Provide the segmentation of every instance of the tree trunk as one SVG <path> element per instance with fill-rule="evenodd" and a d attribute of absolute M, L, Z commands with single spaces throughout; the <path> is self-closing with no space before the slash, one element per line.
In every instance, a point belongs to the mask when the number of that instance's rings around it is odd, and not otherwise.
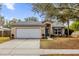
<path fill-rule="evenodd" d="M 69 36 L 69 20 L 67 20 L 68 30 L 67 28 L 68 34 L 68 38 Z"/>

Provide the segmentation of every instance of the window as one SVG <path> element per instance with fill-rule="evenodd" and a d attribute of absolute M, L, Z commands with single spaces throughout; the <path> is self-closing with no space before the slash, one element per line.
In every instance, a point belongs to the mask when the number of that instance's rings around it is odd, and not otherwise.
<path fill-rule="evenodd" d="M 54 29 L 54 33 L 57 34 L 57 29 Z"/>
<path fill-rule="evenodd" d="M 61 35 L 62 33 L 62 28 L 53 28 L 53 34 L 57 35 Z"/>

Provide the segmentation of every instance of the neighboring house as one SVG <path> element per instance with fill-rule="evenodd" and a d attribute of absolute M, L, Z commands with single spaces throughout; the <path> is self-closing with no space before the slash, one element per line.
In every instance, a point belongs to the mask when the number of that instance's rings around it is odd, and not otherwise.
<path fill-rule="evenodd" d="M 22 22 L 18 22 L 13 24 L 12 25 L 11 33 L 14 34 L 14 38 L 42 38 L 42 34 L 50 36 L 51 35 L 59 36 L 64 35 L 64 25 L 62 23 L 49 20 L 46 20 L 41 22 L 35 21 Z"/>
<path fill-rule="evenodd" d="M 0 37 L 4 36 L 5 37 L 10 37 L 11 35 L 11 30 L 8 28 L 0 28 Z"/>

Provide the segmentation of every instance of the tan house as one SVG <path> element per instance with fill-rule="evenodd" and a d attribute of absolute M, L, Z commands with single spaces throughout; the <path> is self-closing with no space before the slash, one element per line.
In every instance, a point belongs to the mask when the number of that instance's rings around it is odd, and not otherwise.
<path fill-rule="evenodd" d="M 52 35 L 56 36 L 60 36 L 64 35 L 65 29 L 64 28 L 64 24 L 61 22 L 49 20 L 45 20 L 41 23 L 44 25 L 43 30 L 42 34 L 43 32 L 45 35 L 48 31 L 48 35 L 50 36 Z"/>
<path fill-rule="evenodd" d="M 14 38 L 41 38 L 41 36 L 42 30 L 41 32 L 42 23 L 40 22 L 29 21 L 27 22 L 18 22 L 13 24 L 12 26 L 11 33 L 14 34 Z"/>
<path fill-rule="evenodd" d="M 39 22 L 33 21 L 23 22 L 19 22 L 12 24 L 11 33 L 12 34 L 14 35 L 14 38 L 42 38 L 42 34 L 44 34 L 44 36 L 49 36 L 53 35 L 58 36 L 64 35 L 64 25 L 59 23 L 58 21 L 58 23 L 50 20 L 44 20 L 46 21 Z M 57 23 L 57 24 L 56 25 L 56 23 Z"/>

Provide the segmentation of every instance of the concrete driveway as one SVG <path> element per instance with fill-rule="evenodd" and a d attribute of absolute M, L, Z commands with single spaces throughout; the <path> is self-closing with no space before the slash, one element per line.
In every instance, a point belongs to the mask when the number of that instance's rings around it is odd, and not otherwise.
<path fill-rule="evenodd" d="M 40 39 L 13 39 L 13 40 L 0 44 L 0 55 L 38 55 L 39 54 L 40 44 Z"/>

